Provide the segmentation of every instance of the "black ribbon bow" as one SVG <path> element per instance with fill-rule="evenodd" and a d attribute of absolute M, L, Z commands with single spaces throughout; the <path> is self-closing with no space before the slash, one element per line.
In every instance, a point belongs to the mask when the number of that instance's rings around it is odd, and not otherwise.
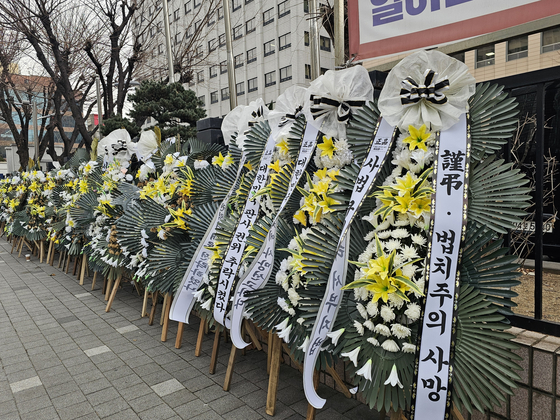
<path fill-rule="evenodd" d="M 299 105 L 295 110 L 293 114 L 292 113 L 288 113 L 284 115 L 278 125 L 278 127 L 282 127 L 289 123 L 289 122 L 294 120 L 300 115 L 303 108 L 303 106 Z"/>
<path fill-rule="evenodd" d="M 330 97 L 311 95 L 311 106 L 310 110 L 314 119 L 316 119 L 331 111 L 336 109 L 337 119 L 340 123 L 345 123 L 350 119 L 352 108 L 363 106 L 365 104 L 365 100 L 348 99 L 349 100 L 339 101 Z"/>
<path fill-rule="evenodd" d="M 424 74 L 424 84 L 420 85 L 411 77 L 408 77 L 401 82 L 401 89 L 400 93 L 402 106 L 417 104 L 420 100 L 425 99 L 431 103 L 440 105 L 447 102 L 447 97 L 442 93 L 449 88 L 449 79 L 446 77 L 436 83 L 438 75 L 439 74 L 428 68 Z"/>
<path fill-rule="evenodd" d="M 246 135 L 251 131 L 251 128 L 259 122 L 261 121 L 257 120 L 262 118 L 264 114 L 263 106 L 259 106 L 256 110 L 251 113 L 251 115 L 254 119 L 255 120 L 248 121 L 248 125 L 249 129 L 245 130 L 243 134 Z"/>

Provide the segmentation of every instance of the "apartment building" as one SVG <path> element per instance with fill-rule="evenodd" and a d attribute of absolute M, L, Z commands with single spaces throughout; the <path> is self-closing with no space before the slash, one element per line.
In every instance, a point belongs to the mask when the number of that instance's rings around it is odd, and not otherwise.
<path fill-rule="evenodd" d="M 309 26 L 310 15 L 307 1 L 299 0 L 230 0 L 234 61 L 236 82 L 235 91 L 239 104 L 246 104 L 260 97 L 267 103 L 274 101 L 287 88 L 292 85 L 308 86 L 311 80 Z M 182 58 L 192 62 L 192 80 L 184 86 L 195 91 L 197 96 L 203 101 L 209 117 L 222 117 L 230 111 L 225 28 L 222 1 L 182 0 L 169 0 L 168 4 L 173 48 L 181 48 L 186 42 L 190 42 L 191 53 Z M 152 56 L 140 71 L 139 80 L 164 78 L 167 74 L 161 70 L 166 62 L 165 46 L 162 28 L 163 15 L 160 7 L 152 6 L 145 10 L 135 24 L 140 25 L 150 25 L 152 29 L 145 32 L 154 46 Z M 334 47 L 325 30 L 320 30 L 320 64 L 322 72 L 334 68 Z M 215 13 L 206 18 L 208 7 L 214 7 Z M 199 34 L 195 43 L 190 41 L 195 32 Z"/>

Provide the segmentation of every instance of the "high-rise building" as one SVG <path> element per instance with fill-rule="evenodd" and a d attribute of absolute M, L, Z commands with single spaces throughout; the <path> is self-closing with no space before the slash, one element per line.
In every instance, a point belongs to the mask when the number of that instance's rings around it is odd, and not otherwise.
<path fill-rule="evenodd" d="M 239 104 L 246 104 L 260 97 L 267 103 L 274 101 L 287 88 L 292 85 L 308 86 L 311 80 L 311 61 L 309 27 L 310 14 L 307 1 L 297 0 L 230 0 L 234 62 L 236 82 L 235 91 Z M 185 86 L 195 91 L 198 98 L 202 100 L 210 118 L 224 116 L 230 110 L 224 15 L 221 0 L 168 0 L 172 45 L 176 63 L 178 57 L 182 56 L 182 68 L 189 67 L 191 79 Z M 150 42 L 153 52 L 139 71 L 138 80 L 161 79 L 167 77 L 166 52 L 161 7 L 152 6 L 146 8 L 135 21 L 136 27 L 151 27 L 143 31 L 145 40 Z M 334 48 L 326 30 L 320 29 L 320 62 L 321 72 L 334 68 Z M 208 8 L 216 11 L 209 15 Z"/>

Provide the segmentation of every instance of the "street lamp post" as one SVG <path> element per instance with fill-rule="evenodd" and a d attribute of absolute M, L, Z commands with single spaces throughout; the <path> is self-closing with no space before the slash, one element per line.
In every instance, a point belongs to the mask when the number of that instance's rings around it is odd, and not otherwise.
<path fill-rule="evenodd" d="M 169 79 L 169 84 L 174 83 L 174 73 L 172 52 L 170 30 L 168 4 L 167 0 L 162 0 L 163 10 L 163 18 L 165 34 L 166 45 L 168 65 Z"/>
<path fill-rule="evenodd" d="M 101 140 L 102 136 L 101 132 L 101 128 L 103 124 L 103 105 L 101 101 L 100 79 L 97 75 L 96 80 L 96 91 L 97 99 L 98 121 L 98 125 L 99 139 Z"/>

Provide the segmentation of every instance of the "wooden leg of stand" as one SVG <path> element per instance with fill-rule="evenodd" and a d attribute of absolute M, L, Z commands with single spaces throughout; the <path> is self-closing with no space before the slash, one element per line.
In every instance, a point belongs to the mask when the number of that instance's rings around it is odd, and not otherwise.
<path fill-rule="evenodd" d="M 109 299 L 110 294 L 112 290 L 113 281 L 112 279 L 108 277 L 107 280 L 107 282 L 105 290 L 105 301 L 108 301 Z"/>
<path fill-rule="evenodd" d="M 233 376 L 233 372 L 235 361 L 237 350 L 237 348 L 232 344 L 231 350 L 225 377 L 223 388 L 224 391 L 228 391 L 230 390 L 231 382 Z"/>
<path fill-rule="evenodd" d="M 44 262 L 43 261 L 44 253 L 44 240 L 41 240 L 40 243 L 39 248 L 40 246 L 40 263 Z"/>
<path fill-rule="evenodd" d="M 316 412 L 316 408 L 314 407 L 310 404 L 308 404 L 306 419 L 307 420 L 314 420 L 315 418 Z M 319 384 L 319 371 L 315 369 L 313 379 L 315 389 L 317 389 Z"/>
<path fill-rule="evenodd" d="M 171 297 L 169 293 L 166 293 L 164 297 L 164 299 L 161 316 L 160 317 L 160 325 L 163 325 L 165 316 L 165 312 L 170 298 Z"/>
<path fill-rule="evenodd" d="M 216 328 L 211 358 L 209 372 L 210 374 L 214 374 L 217 363 L 218 354 L 219 350 L 220 336 L 220 330 L 216 324 L 215 328 Z"/>
<path fill-rule="evenodd" d="M 175 348 L 177 349 L 181 348 L 182 343 L 182 339 L 184 327 L 184 323 L 179 321 L 178 326 L 177 334 L 175 342 Z"/>
<path fill-rule="evenodd" d="M 97 274 L 99 272 L 95 271 L 93 277 L 91 289 L 93 291 L 95 286 Z"/>
<path fill-rule="evenodd" d="M 452 404 L 451 415 L 451 417 L 455 420 L 464 420 L 464 418 L 461 413 L 454 404 Z"/>
<path fill-rule="evenodd" d="M 138 294 L 138 296 L 141 296 L 140 288 L 139 287 L 138 282 L 133 280 L 133 283 Z"/>
<path fill-rule="evenodd" d="M 154 291 L 156 292 L 152 292 L 152 308 L 150 312 L 149 320 L 149 324 L 150 326 L 154 324 L 153 323 L 157 306 L 158 296 L 158 291 Z"/>
<path fill-rule="evenodd" d="M 18 258 L 22 256 L 21 255 L 23 247 L 25 241 L 23 237 L 22 236 L 20 241 L 19 248 Z"/>
<path fill-rule="evenodd" d="M 73 274 L 74 275 L 76 275 L 78 264 L 80 260 L 79 256 L 76 256 L 74 261 Z"/>
<path fill-rule="evenodd" d="M 203 318 L 200 319 L 200 323 L 195 350 L 195 355 L 196 357 L 200 356 L 203 337 L 205 332 L 206 324 L 207 324 Z"/>
<path fill-rule="evenodd" d="M 343 381 L 340 377 L 339 375 L 333 367 L 329 366 L 327 366 L 326 370 L 331 376 L 342 392 L 347 398 L 352 398 L 352 395 Z"/>
<path fill-rule="evenodd" d="M 49 245 L 47 253 L 46 263 L 49 264 L 50 264 L 52 256 L 52 253 L 54 249 L 54 242 L 50 240 L 49 241 Z"/>
<path fill-rule="evenodd" d="M 114 300 L 121 281 L 122 276 L 120 274 L 119 276 L 115 281 L 111 294 L 106 307 L 105 312 L 109 312 L 111 308 L 112 304 Z"/>
<path fill-rule="evenodd" d="M 149 294 L 149 293 L 148 289 L 145 289 L 144 293 L 143 304 L 141 313 L 141 317 L 143 317 L 147 315 L 147 305 Z"/>
<path fill-rule="evenodd" d="M 390 415 L 390 419 L 393 420 L 407 420 L 402 410 L 402 409 L 399 408 L 396 412 L 392 409 L 391 408 Z"/>
<path fill-rule="evenodd" d="M 61 266 L 64 254 L 64 251 L 61 250 L 59 255 L 59 259 L 57 268 L 60 268 Z"/>
<path fill-rule="evenodd" d="M 267 395 L 266 409 L 266 413 L 271 416 L 274 416 L 277 397 L 277 392 L 279 377 L 280 362 L 282 355 L 282 346 L 281 339 L 276 334 L 272 334 L 269 340 L 269 347 L 272 347 L 271 365 L 269 379 L 269 383 Z"/>
<path fill-rule="evenodd" d="M 170 293 L 166 293 L 167 304 L 166 305 L 164 301 L 163 313 L 164 311 L 164 318 L 162 330 L 161 341 L 164 342 L 167 340 L 167 336 L 169 323 L 169 318 L 171 305 L 172 297 Z"/>
<path fill-rule="evenodd" d="M 84 284 L 85 270 L 87 266 L 87 262 L 86 258 L 87 258 L 85 254 L 83 254 L 82 259 L 80 274 L 80 280 L 79 284 L 82 285 Z"/>
<path fill-rule="evenodd" d="M 251 338 L 252 341 L 256 348 L 260 351 L 262 351 L 262 347 L 254 329 L 252 325 L 247 321 L 245 321 L 245 324 L 246 330 Z"/>
<path fill-rule="evenodd" d="M 66 258 L 66 264 L 65 273 L 67 274 L 69 270 L 69 265 L 71 260 L 71 256 L 67 253 Z"/>
<path fill-rule="evenodd" d="M 105 275 L 103 278 L 103 284 L 101 289 L 101 293 L 104 294 L 105 294 L 107 285 L 107 278 Z"/>
<path fill-rule="evenodd" d="M 270 375 L 271 367 L 272 354 L 274 337 L 273 331 L 268 333 L 267 352 L 267 374 Z"/>

